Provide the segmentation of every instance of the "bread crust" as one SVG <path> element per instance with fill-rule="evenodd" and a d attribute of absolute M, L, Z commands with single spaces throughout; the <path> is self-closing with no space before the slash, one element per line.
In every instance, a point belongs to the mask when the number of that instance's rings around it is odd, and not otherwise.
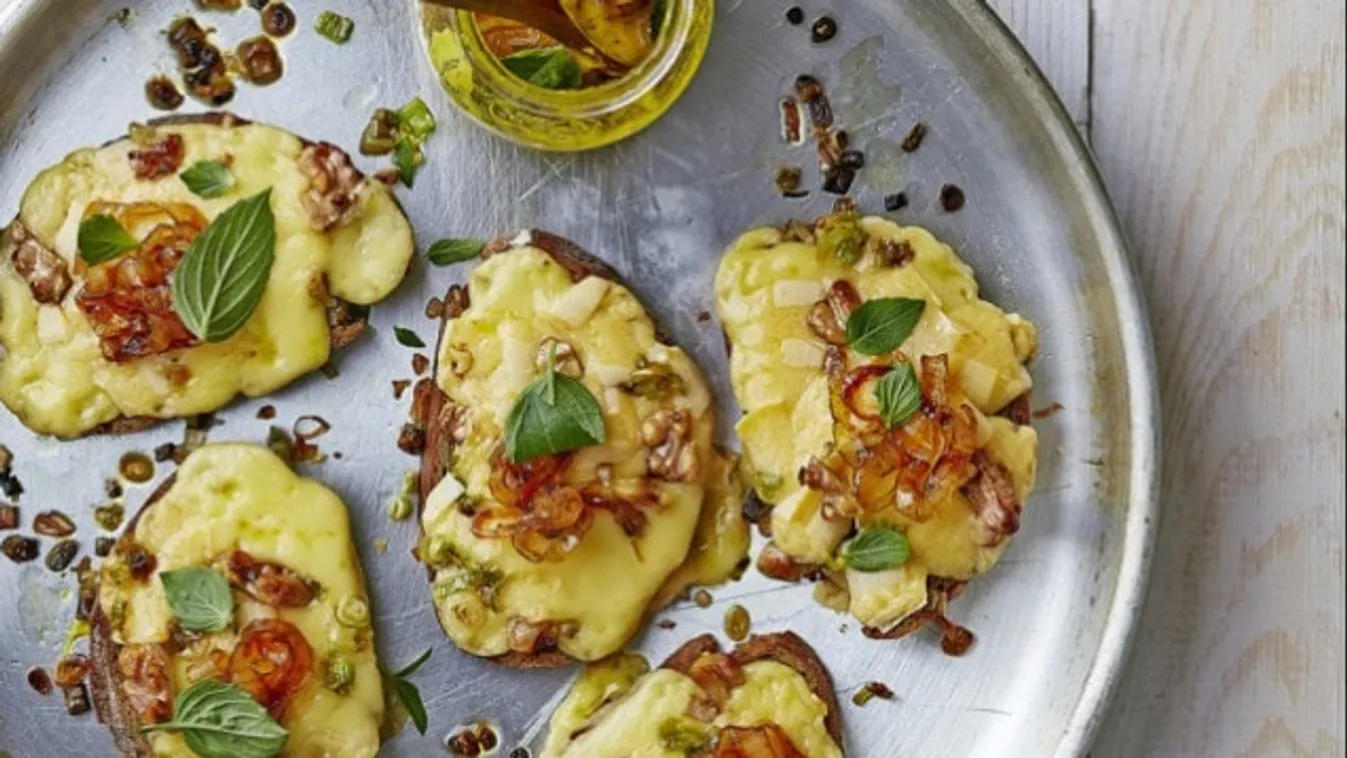
<path fill-rule="evenodd" d="M 324 281 L 322 289 L 329 328 L 329 343 L 333 352 L 343 349 L 353 343 L 368 327 L 367 309 L 329 295 Z M 147 122 L 148 127 L 196 125 L 202 124 L 227 128 L 246 126 L 254 122 L 227 112 L 209 112 L 198 114 L 183 114 L 160 117 Z M 149 416 L 122 416 L 97 426 L 80 436 L 119 435 L 136 433 L 175 419 Z M 129 139 L 128 134 L 103 143 L 102 148 Z M 316 143 L 295 135 L 305 148 Z M 0 258 L 7 259 L 9 250 L 0 246 Z M 0 229 L 0 238 L 7 239 L 6 229 Z M 366 175 L 357 171 L 362 180 Z M 405 213 L 398 203 L 399 212 Z M 16 216 L 15 223 L 21 219 Z"/>
<path fill-rule="evenodd" d="M 437 348 L 434 360 L 434 371 L 415 385 L 412 416 L 423 428 L 425 433 L 419 480 L 420 502 L 423 506 L 432 491 L 449 471 L 456 447 L 450 431 L 454 420 L 454 407 L 434 379 L 439 370 L 439 352 Z M 610 266 L 567 239 L 542 230 L 527 230 L 522 233 L 496 238 L 484 248 L 481 257 L 485 259 L 521 247 L 533 247 L 545 253 L 568 273 L 574 283 L 592 275 L 626 286 L 619 274 Z M 558 668 L 577 661 L 558 649 L 552 648 L 528 653 L 513 652 L 487 659 L 504 666 L 520 669 Z M 455 284 L 448 290 L 436 345 L 442 344 L 445 331 L 450 321 L 462 315 L 471 305 L 466 287 Z M 656 339 L 667 346 L 673 344 L 656 323 Z"/>
<path fill-rule="evenodd" d="M 740 667 L 759 661 L 774 661 L 795 670 L 803 677 L 810 689 L 826 706 L 825 727 L 833 741 L 841 748 L 844 744 L 844 737 L 841 710 L 831 675 L 812 647 L 794 632 L 787 631 L 760 635 L 753 635 L 726 653 Z M 660 667 L 690 676 L 693 664 L 704 655 L 722 652 L 717 638 L 710 634 L 704 634 L 690 640 L 668 657 Z"/>

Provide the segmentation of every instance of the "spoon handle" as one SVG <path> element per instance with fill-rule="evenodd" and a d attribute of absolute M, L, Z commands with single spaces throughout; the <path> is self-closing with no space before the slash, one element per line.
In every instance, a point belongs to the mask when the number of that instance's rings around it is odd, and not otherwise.
<path fill-rule="evenodd" d="M 454 8 L 466 11 L 481 12 L 516 21 L 537 29 L 567 47 L 579 50 L 593 46 L 555 0 L 421 0 L 428 4 Z"/>

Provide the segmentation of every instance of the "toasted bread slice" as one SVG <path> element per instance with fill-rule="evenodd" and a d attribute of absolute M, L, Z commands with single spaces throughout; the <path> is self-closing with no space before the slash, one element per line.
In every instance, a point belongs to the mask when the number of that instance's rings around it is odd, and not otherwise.
<path fill-rule="evenodd" d="M 388 187 L 365 178 L 339 149 L 222 113 L 159 119 L 99 148 L 78 151 L 36 177 L 24 195 L 17 218 L 0 235 L 0 400 L 33 431 L 63 438 L 136 432 L 163 420 L 218 410 L 239 394 L 263 396 L 326 364 L 332 352 L 350 344 L 364 330 L 368 307 L 390 294 L 407 272 L 415 248 L 411 227 Z M 198 340 L 176 316 L 170 278 L 187 246 L 226 208 L 269 188 L 275 221 L 277 252 L 262 299 L 243 328 L 221 343 Z M 81 258 L 78 240 L 81 222 L 94 216 L 112 216 L 139 246 L 90 266 Z M 191 186 L 180 176 L 195 165 L 223 164 L 228 180 L 218 187 Z"/>
<path fill-rule="evenodd" d="M 614 652 L 639 629 L 654 605 L 662 606 L 694 584 L 716 584 L 730 577 L 746 556 L 749 534 L 741 515 L 742 491 L 733 459 L 713 447 L 714 407 L 703 379 L 690 358 L 670 342 L 611 268 L 566 240 L 546 232 L 532 231 L 490 243 L 473 278 L 473 289 L 457 285 L 446 296 L 434 379 L 423 379 L 415 389 L 413 416 L 424 437 L 420 478 L 423 561 L 429 564 L 442 626 L 464 650 L 514 668 L 558 667 L 574 660 L 596 660 Z M 594 486 L 601 469 L 615 482 L 669 501 L 665 508 L 622 510 L 595 509 L 569 549 L 540 562 L 526 558 L 512 538 L 483 538 L 474 531 L 480 512 L 497 506 L 497 498 L 482 484 L 501 468 L 499 422 L 536 370 L 533 353 L 548 339 L 563 341 L 580 359 L 576 373 L 604 408 L 609 443 L 573 453 L 552 481 L 581 488 Z M 640 425 L 661 410 L 682 413 L 690 428 L 685 444 L 696 458 L 689 472 L 650 473 L 651 449 L 640 441 Z M 647 395 L 620 389 L 641 365 L 660 370 L 675 390 Z M 508 295 L 519 308 L 543 308 L 524 324 L 496 309 L 502 292 L 519 283 Z M 521 375 L 500 369 L 526 351 Z M 608 609 L 593 607 L 582 600 L 591 593 L 604 596 Z M 485 292 L 491 303 L 473 303 L 470 291 Z M 452 557 L 435 568 L 432 552 Z M 496 576 L 491 588 L 476 580 Z"/>
<path fill-rule="evenodd" d="M 98 717 L 111 731 L 118 751 L 128 758 L 147 758 L 152 755 L 191 755 L 178 733 L 144 733 L 142 728 L 171 717 L 174 698 L 193 683 L 207 678 L 234 683 L 252 695 L 290 735 L 279 756 L 334 755 L 373 757 L 379 748 L 385 703 L 369 617 L 369 599 L 360 563 L 352 543 L 346 508 L 335 494 L 318 483 L 300 478 L 266 448 L 230 444 L 205 446 L 192 453 L 173 476 L 160 485 L 126 527 L 112 556 L 100 567 L 90 611 L 90 688 Z M 234 605 L 227 626 L 215 632 L 186 632 L 169 601 L 163 578 L 168 571 L 212 568 L 230 585 Z M 251 650 L 266 651 L 269 675 L 252 665 Z"/>
<path fill-rule="evenodd" d="M 737 424 L 748 481 L 765 507 L 753 508 L 774 540 L 757 562 L 764 574 L 783 580 L 824 579 L 836 585 L 834 597 L 876 637 L 900 635 L 928 622 L 942 623 L 948 588 L 990 571 L 1006 549 L 1035 480 L 1038 440 L 1022 413 L 1033 379 L 1025 365 L 1036 351 L 1037 331 L 1031 322 L 984 300 L 971 268 L 929 232 L 842 208 L 810 225 L 797 223 L 746 232 L 728 251 L 717 272 L 716 297 L 730 351 L 731 381 L 745 415 Z M 881 542 L 901 541 L 908 549 L 885 551 L 893 560 L 847 565 L 847 544 L 867 531 Z"/>
<path fill-rule="evenodd" d="M 844 754 L 844 735 L 841 711 L 830 674 L 813 649 L 795 633 L 783 632 L 751 637 L 726 653 L 710 633 L 688 641 L 652 672 L 639 656 L 620 656 L 586 669 L 553 715 L 547 742 L 540 758 L 600 757 L 653 748 L 699 756 L 717 754 L 723 740 L 786 740 L 795 753 L 806 758 L 837 758 Z"/>

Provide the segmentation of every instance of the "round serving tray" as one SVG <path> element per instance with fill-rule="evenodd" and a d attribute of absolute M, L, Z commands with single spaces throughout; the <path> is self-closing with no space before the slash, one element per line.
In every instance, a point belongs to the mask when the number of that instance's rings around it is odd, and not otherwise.
<path fill-rule="evenodd" d="M 927 635 L 892 643 L 865 640 L 856 624 L 813 603 L 810 588 L 773 583 L 751 571 L 742 581 L 716 589 L 709 609 L 684 602 L 666 613 L 675 629 L 650 628 L 634 645 L 656 660 L 699 632 L 719 631 L 727 605 L 747 606 L 756 632 L 792 628 L 818 648 L 843 694 L 849 753 L 856 756 L 1078 756 L 1085 753 L 1123 664 L 1142 599 L 1156 520 L 1156 394 L 1146 318 L 1114 215 L 1088 152 L 1046 82 L 996 17 L 978 0 L 877 0 L 829 3 L 842 28 L 838 38 L 821 46 L 784 20 L 785 2 L 721 0 L 714 39 L 700 75 L 674 109 L 646 133 L 609 149 L 571 156 L 533 152 L 492 136 L 453 111 L 428 64 L 412 2 L 329 0 L 321 5 L 356 19 L 350 44 L 338 47 L 311 32 L 314 8 L 300 3 L 301 30 L 283 45 L 289 72 L 269 89 L 242 85 L 231 111 L 353 148 L 373 108 L 424 96 L 441 120 L 414 190 L 401 193 L 422 240 L 537 227 L 568 236 L 617 267 L 679 341 L 695 354 L 719 393 L 726 442 L 735 416 L 719 329 L 697 317 L 712 308 L 711 280 L 721 251 L 745 228 L 826 212 L 830 197 L 783 201 L 771 184 L 778 163 L 812 164 L 811 151 L 781 144 L 776 103 L 802 71 L 817 74 L 831 90 L 839 124 L 870 158 L 855 192 L 865 210 L 882 210 L 882 196 L 904 190 L 912 202 L 896 218 L 932 229 L 973 264 L 990 299 L 1034 319 L 1042 328 L 1035 405 L 1062 404 L 1061 412 L 1036 422 L 1042 440 L 1039 482 L 1019 534 L 1000 565 L 953 604 L 952 615 L 977 633 L 979 642 L 966 658 L 947 658 Z M 509 671 L 455 651 L 435 624 L 423 571 L 410 557 L 417 527 L 388 520 L 385 508 L 416 461 L 394 447 L 408 400 L 394 401 L 391 382 L 411 377 L 410 352 L 392 339 L 394 324 L 433 336 L 423 305 L 465 272 L 418 265 L 394 298 L 372 315 L 377 331 L 340 356 L 338 378 L 310 377 L 272 399 L 235 403 L 211 439 L 264 441 L 269 422 L 256 419 L 258 407 L 273 403 L 284 426 L 303 414 L 320 414 L 334 425 L 320 446 L 343 456 L 304 470 L 340 492 L 349 504 L 373 597 L 382 660 L 396 668 L 429 647 L 435 654 L 417 676 L 432 720 L 426 737 L 406 729 L 384 747 L 383 756 L 433 755 L 456 725 L 484 717 L 500 725 L 507 747 L 533 738 L 572 671 Z M 186 0 L 144 0 L 119 19 L 125 0 L 0 0 L 0 218 L 13 217 L 22 187 L 39 171 L 79 146 L 100 144 L 153 115 L 141 91 L 148 76 L 174 68 L 160 30 L 194 6 Z M 69 718 L 58 696 L 41 697 L 24 682 L 28 666 L 55 662 L 73 614 L 73 578 L 3 561 L 0 565 L 0 756 L 112 755 L 112 742 L 92 717 Z M 0 441 L 14 451 L 25 519 L 52 507 L 76 516 L 86 553 L 97 531 L 91 515 L 122 453 L 182 439 L 181 421 L 128 437 L 63 442 L 35 437 L 8 414 L 0 414 Z M 254 13 L 210 16 L 230 43 L 258 33 Z M 899 697 L 855 708 L 847 696 L 870 679 L 885 681 Z M 957 214 L 940 211 L 938 191 L 947 181 L 965 188 L 969 204 Z M 905 156 L 896 145 L 918 120 L 931 128 L 921 150 Z M 127 493 L 132 509 L 153 489 L 146 485 Z"/>

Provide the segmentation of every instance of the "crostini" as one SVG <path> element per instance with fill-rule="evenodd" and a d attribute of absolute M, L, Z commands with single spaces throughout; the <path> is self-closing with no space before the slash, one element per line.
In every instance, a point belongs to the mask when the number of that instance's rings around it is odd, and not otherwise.
<path fill-rule="evenodd" d="M 215 411 L 238 395 L 263 396 L 326 364 L 333 350 L 349 344 L 364 329 L 367 307 L 385 298 L 403 279 L 414 250 L 412 229 L 388 187 L 366 179 L 343 151 L 328 143 L 309 143 L 285 131 L 220 113 L 170 119 L 133 127 L 129 136 L 97 149 L 80 150 L 36 177 L 23 195 L 18 216 L 0 235 L 0 400 L 33 431 L 69 439 L 93 433 L 136 431 L 159 420 Z"/>
<path fill-rule="evenodd" d="M 539 667 L 602 659 L 622 648 L 652 610 L 678 596 L 691 584 L 719 584 L 743 566 L 749 539 L 735 459 L 714 446 L 715 407 L 704 378 L 686 353 L 668 343 L 640 302 L 607 266 L 560 237 L 535 231 L 489 245 L 466 287 L 456 285 L 447 295 L 435 377 L 417 385 L 413 413 L 424 434 L 420 557 L 430 570 L 434 602 L 442 625 L 455 644 L 470 653 L 516 667 Z"/>

